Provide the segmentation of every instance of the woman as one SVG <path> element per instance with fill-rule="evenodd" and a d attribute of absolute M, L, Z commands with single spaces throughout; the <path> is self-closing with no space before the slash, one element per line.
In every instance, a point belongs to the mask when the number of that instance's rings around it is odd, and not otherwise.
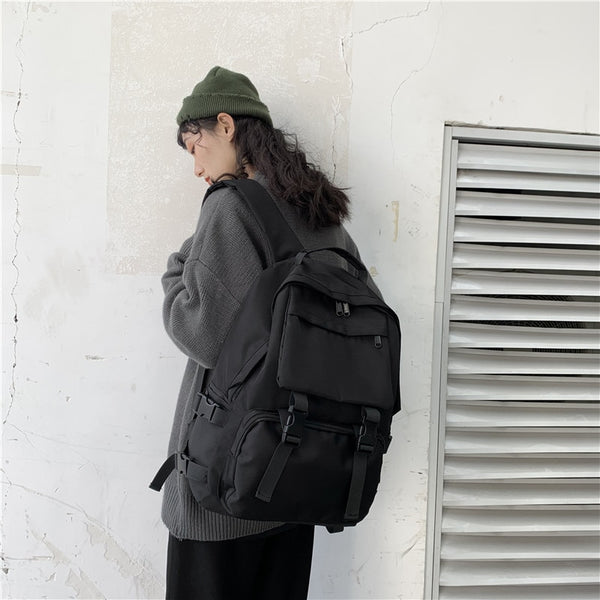
<path fill-rule="evenodd" d="M 330 183 L 324 174 L 307 162 L 304 153 L 273 125 L 268 109 L 260 100 L 257 90 L 246 76 L 215 66 L 184 101 L 178 116 L 178 143 L 192 156 L 195 175 L 212 184 L 223 178 L 240 177 L 254 178 L 269 190 L 293 230 L 306 248 L 336 246 L 344 248 L 358 256 L 356 246 L 342 224 L 349 211 L 349 200 L 343 191 Z M 190 406 L 199 366 L 213 368 L 227 332 L 250 286 L 261 271 L 273 262 L 268 242 L 248 208 L 231 188 L 219 188 L 209 196 L 203 206 L 195 233 L 169 258 L 167 271 L 162 278 L 165 295 L 163 316 L 167 332 L 176 344 L 189 358 L 180 391 L 169 446 L 169 454 L 182 449 L 191 411 Z M 174 472 L 166 481 L 161 517 L 170 531 L 167 564 L 167 598 L 221 600 L 301 600 L 307 597 L 314 533 L 313 526 L 243 520 L 203 510 L 196 502 L 185 479 Z"/>

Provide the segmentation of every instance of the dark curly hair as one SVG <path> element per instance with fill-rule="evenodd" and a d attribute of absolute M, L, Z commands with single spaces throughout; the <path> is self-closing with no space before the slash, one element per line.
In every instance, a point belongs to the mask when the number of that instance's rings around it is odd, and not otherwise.
<path fill-rule="evenodd" d="M 275 196 L 292 204 L 312 229 L 341 224 L 349 215 L 349 199 L 343 189 L 332 184 L 323 172 L 313 164 L 307 161 L 305 153 L 300 147 L 296 136 L 275 128 L 261 120 L 253 117 L 233 117 L 235 124 L 234 142 L 237 152 L 237 173 L 222 175 L 240 178 L 248 178 L 245 165 L 250 165 L 264 176 L 270 189 Z M 177 142 L 182 148 L 187 149 L 182 138 L 183 133 L 200 133 L 204 130 L 213 131 L 217 123 L 216 117 L 207 119 L 187 120 L 178 127 Z"/>

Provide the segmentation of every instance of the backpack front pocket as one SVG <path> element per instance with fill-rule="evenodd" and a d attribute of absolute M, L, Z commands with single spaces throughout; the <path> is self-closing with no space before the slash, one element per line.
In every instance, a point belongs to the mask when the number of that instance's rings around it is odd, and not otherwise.
<path fill-rule="evenodd" d="M 390 408 L 394 402 L 387 318 L 385 313 L 369 306 L 360 305 L 356 306 L 347 302 L 330 298 L 310 289 L 292 288 L 281 335 L 281 341 L 277 375 L 277 382 L 282 388 L 350 404 L 365 405 L 386 409 Z"/>
<path fill-rule="evenodd" d="M 282 439 L 282 428 L 278 412 L 258 410 L 251 411 L 241 424 L 232 447 L 224 480 L 224 504 L 232 515 L 250 519 L 329 524 L 342 523 L 352 475 L 356 445 L 356 433 L 353 427 L 317 422 L 305 421 L 300 442 L 291 452 L 269 502 L 263 501 L 255 496 L 274 454 Z M 384 445 L 383 440 L 378 438 L 377 446 L 369 456 L 365 490 L 370 490 L 361 500 L 365 515 L 372 501 L 378 483 Z"/>

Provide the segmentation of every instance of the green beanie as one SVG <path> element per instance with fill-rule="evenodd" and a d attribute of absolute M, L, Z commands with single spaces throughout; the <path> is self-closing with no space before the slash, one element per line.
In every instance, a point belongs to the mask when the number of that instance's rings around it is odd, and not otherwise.
<path fill-rule="evenodd" d="M 177 124 L 181 125 L 184 121 L 189 120 L 213 117 L 222 112 L 235 116 L 249 116 L 261 119 L 269 124 L 273 125 L 267 106 L 260 101 L 258 91 L 249 79 L 245 75 L 217 66 L 211 69 L 204 79 L 195 86 L 191 95 L 184 98 L 182 107 L 177 116 Z"/>

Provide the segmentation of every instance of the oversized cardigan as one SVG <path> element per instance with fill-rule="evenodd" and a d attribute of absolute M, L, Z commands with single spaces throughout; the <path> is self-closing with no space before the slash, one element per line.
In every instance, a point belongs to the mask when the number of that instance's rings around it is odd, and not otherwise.
<path fill-rule="evenodd" d="M 167 333 L 188 359 L 177 401 L 167 455 L 183 450 L 198 367 L 213 368 L 227 333 L 252 283 L 262 270 L 273 263 L 270 246 L 254 216 L 232 188 L 220 188 L 212 193 L 203 204 L 195 233 L 184 242 L 180 250 L 169 256 L 167 270 L 162 278 L 164 291 L 163 318 Z M 161 516 L 170 533 L 180 539 L 211 541 L 232 539 L 262 533 L 283 523 L 244 520 L 203 510 L 195 500 L 185 478 L 174 470 L 165 483 Z M 277 201 L 277 206 L 306 249 L 339 245 L 359 257 L 355 243 L 342 225 L 312 230 L 289 202 Z M 316 257 L 342 265 L 338 257 L 327 253 L 319 253 Z M 255 178 L 265 186 L 265 179 L 259 174 Z"/>

